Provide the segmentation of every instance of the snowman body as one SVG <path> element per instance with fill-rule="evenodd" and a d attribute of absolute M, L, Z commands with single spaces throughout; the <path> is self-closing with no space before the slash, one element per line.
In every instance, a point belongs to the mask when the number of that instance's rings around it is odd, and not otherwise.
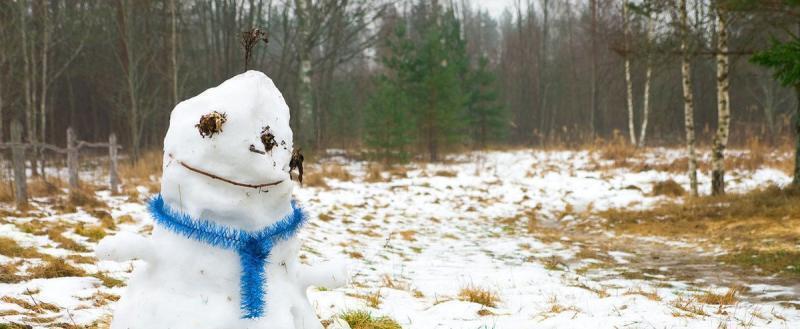
<path fill-rule="evenodd" d="M 137 268 L 114 312 L 112 329 L 155 328 L 198 328 L 221 329 L 231 328 L 318 329 L 323 328 L 306 296 L 307 286 L 314 285 L 334 288 L 345 283 L 346 275 L 343 265 L 335 264 L 311 266 L 300 264 L 298 258 L 300 242 L 293 233 L 271 241 L 254 282 L 243 282 L 245 267 L 239 250 L 220 247 L 198 237 L 204 228 L 189 226 L 180 232 L 157 221 L 149 238 L 124 232 L 101 241 L 96 252 L 100 258 L 118 260 L 140 258 L 146 264 Z M 160 199 L 166 212 L 214 225 L 233 232 L 258 232 L 274 226 L 295 212 L 291 200 L 292 185 L 289 164 L 292 152 L 292 132 L 289 126 L 289 110 L 282 96 L 269 78 L 261 72 L 248 71 L 177 105 L 171 114 L 169 131 L 165 137 L 162 182 Z M 245 286 L 252 290 L 254 284 L 263 295 L 263 305 L 256 310 L 246 306 L 242 292 Z"/>

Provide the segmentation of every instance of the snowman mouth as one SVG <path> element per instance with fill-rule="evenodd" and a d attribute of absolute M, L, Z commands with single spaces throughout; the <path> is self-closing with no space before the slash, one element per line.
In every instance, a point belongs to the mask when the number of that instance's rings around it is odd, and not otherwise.
<path fill-rule="evenodd" d="M 238 182 L 230 179 L 225 178 L 203 170 L 197 168 L 187 164 L 177 159 L 171 154 L 169 154 L 170 158 L 171 158 L 183 167 L 195 173 L 200 174 L 213 179 L 218 180 L 237 186 L 256 189 L 260 189 L 266 187 L 274 186 L 279 184 L 283 182 L 283 180 L 272 182 L 260 184 L 250 184 Z"/>

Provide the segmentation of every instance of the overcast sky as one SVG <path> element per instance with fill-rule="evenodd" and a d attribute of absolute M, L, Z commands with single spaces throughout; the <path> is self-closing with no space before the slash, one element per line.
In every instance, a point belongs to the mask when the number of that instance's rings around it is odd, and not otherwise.
<path fill-rule="evenodd" d="M 514 0 L 472 0 L 475 4 L 488 10 L 494 17 L 499 18 L 505 8 L 510 7 L 513 3 Z"/>

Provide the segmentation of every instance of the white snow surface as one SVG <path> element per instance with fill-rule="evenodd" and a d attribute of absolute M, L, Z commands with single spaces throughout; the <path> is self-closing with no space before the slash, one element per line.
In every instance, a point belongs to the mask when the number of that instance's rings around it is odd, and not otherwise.
<path fill-rule="evenodd" d="M 293 196 L 311 213 L 311 220 L 301 233 L 300 260 L 311 264 L 349 255 L 350 284 L 338 289 L 308 288 L 308 297 L 320 319 L 331 319 L 346 311 L 363 310 L 391 317 L 404 328 L 792 328 L 800 328 L 800 310 L 778 302 L 743 298 L 732 306 L 691 304 L 705 315 L 688 312 L 677 306 L 705 291 L 724 292 L 727 288 L 699 282 L 655 281 L 578 271 L 578 265 L 547 264 L 551 257 L 587 265 L 597 260 L 578 260 L 576 246 L 567 238 L 547 242 L 525 233 L 526 219 L 502 226 L 501 221 L 535 211 L 542 222 L 575 220 L 570 213 L 614 207 L 647 208 L 666 198 L 650 195 L 651 183 L 671 178 L 688 188 L 684 174 L 654 171 L 634 172 L 626 168 L 597 170 L 596 165 L 606 162 L 591 152 L 519 150 L 464 154 L 450 158 L 446 164 L 408 164 L 405 173 L 383 171 L 384 182 L 366 182 L 368 163 L 335 157 L 324 161 L 340 163 L 354 178 L 343 181 L 326 178 L 327 188 L 294 185 Z M 120 303 L 97 306 L 83 297 L 101 293 L 122 294 L 121 288 L 106 288 L 93 278 L 59 278 L 0 285 L 0 295 L 27 299 L 26 290 L 35 290 L 34 299 L 63 307 L 61 312 L 49 314 L 64 323 L 88 324 L 109 315 Z M 134 222 L 120 224 L 118 230 L 146 236 L 151 221 L 142 202 L 101 193 L 115 219 L 129 214 Z M 784 185 L 792 180 L 785 173 L 764 167 L 755 171 L 729 170 L 727 190 L 735 192 L 773 184 Z M 147 265 L 141 261 L 103 261 L 85 268 L 90 272 L 102 271 L 124 282 Z M 0 236 L 11 237 L 26 246 L 36 246 L 43 252 L 59 250 L 43 237 L 23 232 L 14 223 L 0 225 Z M 464 287 L 479 287 L 496 293 L 499 301 L 492 307 L 466 301 L 458 295 Z M 795 293 L 796 287 L 753 284 L 750 292 L 768 297 Z M 670 162 L 680 158 L 680 150 L 650 149 L 651 161 Z M 609 249 L 608 254 L 619 267 L 630 261 L 631 253 Z M 675 248 L 699 248 L 688 242 L 642 238 L 647 242 L 658 241 Z M 73 216 L 51 215 L 66 221 L 93 221 L 88 213 Z M 711 177 L 701 172 L 701 192 L 708 193 Z M 13 303 L 0 302 L 0 310 L 22 310 Z M 660 300 L 651 299 L 631 291 L 656 292 Z M 96 245 L 80 236 L 69 235 L 91 249 Z M 5 316 L 8 321 L 22 322 L 26 315 Z M 8 218 L 13 223 L 25 222 L 27 218 Z M 171 264 L 183 268 L 188 264 Z"/>

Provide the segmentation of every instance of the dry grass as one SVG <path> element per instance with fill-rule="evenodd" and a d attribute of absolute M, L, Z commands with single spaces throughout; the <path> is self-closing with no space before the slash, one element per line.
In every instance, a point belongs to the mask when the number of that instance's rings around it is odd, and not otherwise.
<path fill-rule="evenodd" d="M 61 248 L 78 252 L 87 252 L 88 250 L 85 246 L 71 239 L 66 237 L 62 234 L 66 229 L 63 227 L 53 227 L 48 230 L 48 238 L 54 242 L 57 243 L 59 248 Z"/>
<path fill-rule="evenodd" d="M 20 246 L 16 241 L 10 238 L 4 237 L 0 237 L 0 254 L 9 257 L 36 258 L 43 257 L 35 248 L 25 247 Z"/>
<path fill-rule="evenodd" d="M 382 175 L 385 168 L 380 164 L 378 163 L 370 163 L 367 168 L 365 176 L 363 181 L 370 183 L 375 183 L 384 182 L 385 180 Z"/>
<path fill-rule="evenodd" d="M 0 265 L 0 283 L 16 283 L 24 280 L 24 278 L 16 273 L 18 272 L 18 267 L 16 263 L 10 262 L 12 263 L 8 263 Z"/>
<path fill-rule="evenodd" d="M 105 208 L 108 206 L 105 204 L 96 197 L 95 193 L 90 186 L 86 184 L 82 184 L 78 190 L 70 192 L 66 204 L 67 208 L 71 209 L 71 212 L 74 212 L 76 207 Z"/>
<path fill-rule="evenodd" d="M 397 233 L 401 236 L 401 237 L 403 240 L 410 241 L 415 241 L 415 235 L 418 233 L 414 230 L 404 230 Z"/>
<path fill-rule="evenodd" d="M 435 176 L 446 177 L 452 178 L 453 177 L 457 177 L 457 172 L 449 170 L 439 170 L 434 173 Z"/>
<path fill-rule="evenodd" d="M 322 173 L 318 171 L 312 170 L 307 170 L 304 175 L 303 185 L 313 187 L 323 188 L 324 189 L 328 189 L 329 187 Z"/>
<path fill-rule="evenodd" d="M 352 176 L 345 167 L 340 165 L 336 163 L 332 163 L 323 165 L 322 170 L 324 177 L 331 179 L 335 179 L 341 181 L 348 181 L 352 180 Z"/>
<path fill-rule="evenodd" d="M 56 177 L 49 177 L 45 178 L 41 176 L 30 178 L 27 180 L 29 196 L 36 197 L 48 197 L 58 195 L 63 193 L 67 186 L 65 182 Z"/>
<path fill-rule="evenodd" d="M 304 174 L 304 179 L 303 184 L 311 187 L 328 188 L 327 180 L 332 179 L 343 181 L 348 181 L 352 180 L 352 176 L 343 165 L 335 163 L 330 163 L 319 166 L 308 166 L 308 168 Z"/>
<path fill-rule="evenodd" d="M 550 306 L 546 313 L 557 314 L 567 311 L 571 311 L 577 313 L 581 311 L 576 307 L 574 306 L 565 306 L 559 303 L 558 300 L 557 296 L 551 296 L 549 299 Z"/>
<path fill-rule="evenodd" d="M 688 313 L 688 316 L 705 316 L 709 315 L 705 311 L 702 304 L 699 304 L 697 300 L 693 298 L 689 298 L 681 296 L 671 302 L 669 305 L 677 309 Z M 677 312 L 672 314 L 674 317 L 683 316 L 685 315 Z"/>
<path fill-rule="evenodd" d="M 686 193 L 685 189 L 678 183 L 671 179 L 666 180 L 653 183 L 652 188 L 652 195 L 659 196 L 664 196 L 679 197 L 685 195 Z"/>
<path fill-rule="evenodd" d="M 661 236 L 673 239 L 703 240 L 728 249 L 730 253 L 719 258 L 721 260 L 747 268 L 761 270 L 763 274 L 784 274 L 800 278 L 800 252 L 796 250 L 797 241 L 800 241 L 800 215 L 800 188 L 787 188 L 770 187 L 744 194 L 732 194 L 716 197 L 693 198 L 681 203 L 664 203 L 649 210 L 639 211 L 623 209 L 614 209 L 600 212 L 599 215 L 607 219 L 607 229 L 621 233 L 645 236 Z M 766 245 L 763 241 L 771 241 Z"/>
<path fill-rule="evenodd" d="M 338 316 L 345 321 L 353 329 L 403 329 L 395 320 L 385 316 L 373 316 L 370 312 L 362 310 L 356 310 L 352 311 L 347 311 Z"/>
<path fill-rule="evenodd" d="M 643 289 L 640 287 L 638 287 L 634 289 L 630 289 L 623 294 L 628 295 L 640 295 L 645 297 L 650 300 L 655 301 L 661 301 L 662 299 L 659 295 L 656 288 L 654 288 L 651 290 L 652 291 Z"/>
<path fill-rule="evenodd" d="M 598 151 L 602 159 L 614 161 L 616 165 L 620 166 L 626 164 L 637 155 L 638 151 L 635 145 L 631 145 L 626 137 L 619 131 L 615 129 L 613 137 L 609 141 L 599 140 L 595 143 L 594 150 Z"/>
<path fill-rule="evenodd" d="M 37 313 L 43 313 L 46 311 L 54 312 L 58 312 L 61 310 L 58 306 L 48 303 L 37 301 L 32 298 L 29 301 L 24 299 L 16 298 L 9 296 L 4 297 L 0 298 L 3 302 L 14 304 Z"/>
<path fill-rule="evenodd" d="M 376 309 L 380 306 L 382 297 L 380 291 L 381 290 L 374 291 L 376 292 L 365 294 L 353 294 L 350 296 L 364 300 L 369 307 L 376 308 Z"/>
<path fill-rule="evenodd" d="M 125 161 L 121 162 L 118 169 L 120 177 L 123 181 L 128 180 L 139 182 L 145 182 L 161 176 L 162 170 L 163 152 L 160 150 L 145 151 L 136 162 Z"/>
<path fill-rule="evenodd" d="M 710 291 L 707 291 L 701 295 L 697 296 L 697 301 L 705 304 L 709 304 L 722 306 L 735 305 L 738 301 L 737 295 L 740 289 L 739 287 L 730 287 L 725 294 L 717 294 Z"/>
<path fill-rule="evenodd" d="M 393 289 L 402 290 L 406 290 L 406 291 L 410 290 L 409 287 L 408 283 L 403 281 L 399 279 L 394 278 L 388 274 L 384 274 L 381 279 L 382 279 L 382 283 L 384 287 Z"/>
<path fill-rule="evenodd" d="M 67 263 L 64 259 L 58 258 L 51 258 L 44 263 L 28 270 L 29 275 L 29 279 L 42 278 L 76 277 L 81 277 L 86 276 L 86 272 L 83 270 Z"/>
<path fill-rule="evenodd" d="M 101 283 L 105 286 L 109 288 L 117 287 L 121 287 L 125 286 L 125 283 L 121 280 L 116 279 L 109 276 L 104 273 L 100 272 L 96 273 L 91 275 L 91 276 L 96 278 L 101 281 Z"/>
<path fill-rule="evenodd" d="M 495 307 L 500 300 L 498 295 L 494 292 L 484 288 L 469 285 L 461 289 L 458 294 L 459 298 L 465 301 L 476 303 L 483 305 L 487 307 Z"/>
<path fill-rule="evenodd" d="M 610 296 L 610 295 L 606 289 L 601 286 L 599 288 L 595 288 L 590 286 L 583 282 L 577 282 L 573 284 L 572 285 L 572 286 L 580 288 L 585 289 L 596 294 L 599 298 L 605 298 Z"/>
<path fill-rule="evenodd" d="M 13 188 L 13 184 L 10 180 L 6 179 L 4 175 L 0 177 L 0 202 L 13 202 L 15 199 Z"/>
<path fill-rule="evenodd" d="M 79 235 L 86 237 L 89 241 L 94 242 L 98 242 L 107 235 L 106 231 L 103 226 L 97 225 L 84 225 L 82 222 L 75 227 L 74 232 Z"/>

